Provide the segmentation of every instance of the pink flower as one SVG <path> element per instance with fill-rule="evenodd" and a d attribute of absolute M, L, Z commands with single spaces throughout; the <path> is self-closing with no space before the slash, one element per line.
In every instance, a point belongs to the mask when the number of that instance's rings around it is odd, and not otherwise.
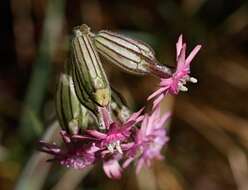
<path fill-rule="evenodd" d="M 170 94 L 175 95 L 179 93 L 179 91 L 187 91 L 188 89 L 184 85 L 189 81 L 193 83 L 197 83 L 197 79 L 194 78 L 189 76 L 190 72 L 190 64 L 193 59 L 199 51 L 201 49 L 201 45 L 197 45 L 192 51 L 186 59 L 186 43 L 183 43 L 183 38 L 181 34 L 176 45 L 176 49 L 177 57 L 176 55 L 177 66 L 176 70 L 172 75 L 171 77 L 167 78 L 160 77 L 160 81 L 160 85 L 159 83 L 160 88 L 149 96 L 148 100 L 154 99 L 154 100 L 153 104 L 155 108 L 161 101 L 164 97 L 165 95 Z"/>
<path fill-rule="evenodd" d="M 138 174 L 140 170 L 144 164 L 148 166 L 150 166 L 151 162 L 151 160 L 156 159 L 162 159 L 163 157 L 160 152 L 165 143 L 169 140 L 168 139 L 166 135 L 166 131 L 164 127 L 165 122 L 167 121 L 170 115 L 170 113 L 165 113 L 161 118 L 160 113 L 160 107 L 159 109 L 158 105 L 151 115 L 147 114 L 146 113 L 142 122 L 141 127 L 137 132 L 135 139 L 135 141 L 132 146 L 127 152 L 128 159 L 124 162 L 123 167 L 125 168 L 136 158 L 138 159 L 137 164 L 136 171 Z"/>
<path fill-rule="evenodd" d="M 89 143 L 84 144 L 71 141 L 70 137 L 69 136 L 65 131 L 61 131 L 61 135 L 63 139 L 66 146 L 63 149 L 54 144 L 49 144 L 43 141 L 39 141 L 39 149 L 44 152 L 45 152 L 54 156 L 53 160 L 58 162 L 62 165 L 72 168 L 77 169 L 82 169 L 88 166 L 93 164 L 96 160 L 95 152 L 96 153 L 100 149 L 94 145 L 96 144 L 87 144 Z"/>
<path fill-rule="evenodd" d="M 89 138 L 95 138 L 95 139 L 99 144 L 100 142 L 100 147 L 104 149 L 106 147 L 107 147 L 109 151 L 113 153 L 115 149 L 120 153 L 122 153 L 121 143 L 127 140 L 131 134 L 131 128 L 142 120 L 143 116 L 141 116 L 141 114 L 143 110 L 143 108 L 137 112 L 133 113 L 126 122 L 122 123 L 116 122 L 112 122 L 112 121 L 107 110 L 106 109 L 102 109 L 102 113 L 104 122 L 105 127 L 106 125 L 106 130 L 102 132 L 101 132 L 97 130 L 86 130 L 85 132 L 89 134 Z"/>

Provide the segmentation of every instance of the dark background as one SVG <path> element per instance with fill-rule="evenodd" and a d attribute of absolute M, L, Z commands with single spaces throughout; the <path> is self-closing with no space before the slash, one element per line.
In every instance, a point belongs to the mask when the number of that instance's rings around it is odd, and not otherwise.
<path fill-rule="evenodd" d="M 16 189 L 116 189 L 207 190 L 244 190 L 248 189 L 248 163 L 247 159 L 248 141 L 248 100 L 248 2 L 244 0 L 137 0 L 90 0 L 86 1 L 44 0 L 1 0 L 0 5 L 0 147 L 0 190 L 13 189 L 17 184 Z M 164 151 L 165 160 L 161 162 L 155 162 L 151 170 L 144 170 L 139 176 L 135 176 L 134 169 L 130 168 L 120 181 L 112 181 L 106 178 L 101 170 L 100 166 L 96 166 L 90 173 L 83 171 L 77 172 L 65 169 L 57 165 L 52 165 L 45 163 L 44 159 L 33 167 L 36 159 L 31 157 L 35 151 L 35 144 L 51 125 L 55 118 L 53 99 L 57 77 L 67 59 L 70 36 L 73 27 L 86 22 L 94 32 L 103 29 L 113 30 L 144 41 L 153 47 L 161 64 L 167 64 L 173 66 L 175 62 L 175 44 L 179 35 L 183 34 L 188 46 L 188 51 L 198 44 L 202 44 L 203 48 L 192 63 L 192 73 L 199 81 L 197 85 L 188 85 L 189 92 L 180 94 L 177 98 L 168 98 L 163 104 L 166 109 L 173 109 L 174 113 L 171 123 L 169 132 L 170 140 L 167 147 Z M 139 77 L 122 72 L 109 64 L 104 62 L 110 82 L 115 87 L 126 97 L 128 104 L 133 108 L 137 108 L 145 103 L 145 99 L 154 89 L 158 81 L 152 76 Z"/>

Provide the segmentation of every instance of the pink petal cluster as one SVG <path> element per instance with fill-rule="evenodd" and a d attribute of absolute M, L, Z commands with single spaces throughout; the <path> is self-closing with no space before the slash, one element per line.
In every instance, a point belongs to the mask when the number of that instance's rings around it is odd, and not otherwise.
<path fill-rule="evenodd" d="M 127 160 L 124 162 L 123 166 L 126 167 L 130 164 L 130 162 L 136 159 L 137 161 L 136 173 L 139 173 L 140 170 L 144 164 L 148 166 L 152 165 L 151 164 L 151 160 L 156 159 L 163 159 L 163 157 L 160 152 L 162 148 L 168 140 L 168 139 L 164 125 L 170 116 L 170 113 L 165 113 L 161 118 L 160 113 L 160 108 L 159 106 L 155 108 L 155 109 L 151 114 L 147 113 L 145 115 L 140 128 L 137 132 L 135 137 L 135 141 L 131 147 L 127 152 L 127 156 L 128 156 Z"/>
<path fill-rule="evenodd" d="M 167 141 L 166 132 L 163 126 L 170 114 L 166 114 L 160 118 L 160 110 L 158 106 L 151 114 L 147 113 L 142 115 L 144 108 L 131 115 L 129 119 L 124 123 L 112 122 L 109 114 L 104 113 L 104 122 L 107 127 L 106 131 L 92 130 L 85 130 L 85 134 L 71 135 L 62 130 L 61 133 L 65 146 L 61 148 L 54 144 L 50 144 L 40 141 L 40 150 L 53 155 L 54 156 L 53 160 L 57 161 L 62 165 L 76 169 L 83 169 L 88 166 L 92 165 L 99 161 L 103 161 L 103 170 L 108 177 L 114 179 L 119 179 L 121 176 L 124 168 L 137 158 L 137 172 L 139 172 L 143 164 L 150 166 L 151 159 L 162 159 L 160 152 L 163 146 Z M 102 112 L 107 112 L 107 109 L 103 109 Z"/>
<path fill-rule="evenodd" d="M 127 121 L 123 123 L 117 122 L 111 122 L 111 118 L 109 114 L 106 109 L 101 109 L 103 117 L 104 124 L 107 130 L 108 131 L 102 132 L 97 131 L 99 130 L 86 130 L 86 133 L 88 133 L 90 138 L 95 138 L 96 142 L 101 143 L 98 145 L 102 148 L 108 148 L 109 152 L 114 152 L 115 149 L 121 153 L 122 153 L 121 144 L 121 143 L 126 141 L 129 137 L 131 134 L 131 130 L 134 125 L 140 122 L 143 118 L 141 114 L 143 110 L 143 108 L 137 112 L 132 114 Z"/>
<path fill-rule="evenodd" d="M 77 169 L 83 169 L 91 165 L 96 161 L 96 157 L 95 155 L 99 150 L 98 146 L 97 148 L 94 143 L 87 143 L 83 144 L 78 142 L 73 142 L 71 138 L 66 132 L 62 130 L 60 133 L 64 142 L 65 146 L 65 147 L 61 148 L 54 144 L 49 144 L 43 141 L 39 141 L 39 149 L 44 152 L 48 153 L 54 156 L 55 157 L 51 160 L 55 160 L 57 161 L 62 165 L 72 168 Z"/>
<path fill-rule="evenodd" d="M 146 112 L 143 110 L 148 110 L 143 108 L 132 114 L 126 122 L 112 121 L 111 114 L 111 110 L 104 108 L 99 108 L 99 112 L 102 117 L 104 128 L 96 127 L 96 129 L 85 129 L 82 134 L 71 135 L 62 130 L 61 134 L 64 144 L 62 148 L 54 144 L 49 144 L 40 140 L 40 150 L 53 155 L 53 160 L 58 162 L 62 165 L 76 169 L 83 169 L 98 162 L 102 162 L 104 173 L 110 178 L 115 179 L 119 179 L 122 175 L 123 170 L 133 162 L 136 164 L 136 174 L 140 171 L 143 166 L 150 166 L 153 159 L 163 159 L 163 155 L 161 153 L 162 148 L 168 142 L 167 132 L 164 126 L 166 125 L 170 116 L 170 113 L 161 114 L 160 105 L 161 100 L 168 94 L 177 95 L 181 89 L 181 91 L 185 91 L 188 89 L 184 86 L 187 81 L 193 82 L 197 82 L 197 80 L 189 76 L 190 72 L 190 64 L 193 59 L 200 49 L 200 45 L 196 46 L 186 59 L 186 43 L 183 43 L 182 36 L 181 34 L 176 45 L 177 59 L 177 66 L 176 70 L 169 78 L 161 77 L 160 80 L 160 88 L 148 97 L 148 100 L 152 100 L 153 107 L 150 111 Z"/>
<path fill-rule="evenodd" d="M 159 89 L 157 90 L 148 97 L 148 100 L 154 99 L 154 106 L 158 105 L 167 94 L 176 95 L 181 91 L 188 91 L 187 87 L 185 87 L 185 85 L 188 81 L 194 83 L 198 82 L 196 78 L 190 77 L 190 64 L 194 58 L 201 48 L 201 45 L 197 45 L 192 51 L 186 59 L 186 43 L 183 42 L 183 38 L 181 34 L 180 36 L 177 43 L 176 44 L 176 58 L 177 66 L 176 70 L 172 75 L 171 77 L 167 78 L 160 78 L 160 80 Z"/>

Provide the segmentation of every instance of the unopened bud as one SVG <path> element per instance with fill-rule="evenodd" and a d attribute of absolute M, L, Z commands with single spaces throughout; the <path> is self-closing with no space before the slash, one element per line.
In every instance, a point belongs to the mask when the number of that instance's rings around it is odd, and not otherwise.
<path fill-rule="evenodd" d="M 94 41 L 98 52 L 105 58 L 109 61 L 113 63 L 117 66 L 131 73 L 136 74 L 145 74 L 149 73 L 149 65 L 157 63 L 153 49 L 148 45 L 140 41 L 134 40 L 125 36 L 115 33 L 107 31 L 99 31 L 94 37 Z"/>
<path fill-rule="evenodd" d="M 87 25 L 83 25 L 74 29 L 74 36 L 72 40 L 72 63 L 76 72 L 77 78 L 74 78 L 77 94 L 77 95 L 81 95 L 79 91 L 86 91 L 90 99 L 100 106 L 106 106 L 110 103 L 111 99 L 109 84 L 105 73 L 102 66 L 100 59 L 90 36 L 90 29 Z M 83 98 L 79 97 L 79 101 Z"/>
<path fill-rule="evenodd" d="M 78 133 L 80 128 L 86 128 L 88 124 L 88 122 L 89 114 L 87 110 L 79 101 L 75 93 L 72 78 L 70 75 L 65 74 L 61 74 L 59 80 L 57 87 L 56 98 L 56 110 L 58 119 L 61 126 L 64 129 L 72 134 L 76 134 Z"/>

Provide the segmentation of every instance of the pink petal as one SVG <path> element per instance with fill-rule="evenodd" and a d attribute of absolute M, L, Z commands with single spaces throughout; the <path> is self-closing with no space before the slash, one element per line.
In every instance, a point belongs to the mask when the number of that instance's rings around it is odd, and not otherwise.
<path fill-rule="evenodd" d="M 142 121 L 144 117 L 143 115 L 141 116 L 140 116 L 136 119 L 136 123 L 138 123 Z"/>
<path fill-rule="evenodd" d="M 137 163 L 136 170 L 136 174 L 139 174 L 142 167 L 143 167 L 144 161 L 142 158 L 138 160 Z"/>
<path fill-rule="evenodd" d="M 87 152 L 90 153 L 94 153 L 100 150 L 100 148 L 95 145 L 95 144 L 94 142 Z"/>
<path fill-rule="evenodd" d="M 189 56 L 187 57 L 186 62 L 186 63 L 184 64 L 189 65 L 193 59 L 199 51 L 200 50 L 202 46 L 201 45 L 197 45 L 191 52 Z"/>
<path fill-rule="evenodd" d="M 91 135 L 99 139 L 104 139 L 108 136 L 107 135 L 96 130 L 86 130 L 84 131 Z"/>
<path fill-rule="evenodd" d="M 80 135 L 74 135 L 70 138 L 77 140 L 96 140 L 96 139 L 91 137 Z"/>
<path fill-rule="evenodd" d="M 173 83 L 173 78 L 171 77 L 166 79 L 161 79 L 160 84 L 159 84 L 161 87 L 162 88 L 165 90 L 167 90 L 168 86 L 172 85 L 170 84 Z"/>
<path fill-rule="evenodd" d="M 122 128 L 127 128 L 124 130 L 129 130 L 129 128 L 131 128 L 134 124 L 135 126 L 136 121 L 132 120 L 130 121 L 128 121 L 122 125 Z"/>
<path fill-rule="evenodd" d="M 134 121 L 138 118 L 143 111 L 144 109 L 144 107 L 142 107 L 139 111 L 132 114 L 129 118 L 126 123 L 133 120 Z"/>
<path fill-rule="evenodd" d="M 177 60 L 177 67 L 176 72 L 179 72 L 184 68 L 186 55 L 186 44 L 184 43 L 180 53 Z"/>
<path fill-rule="evenodd" d="M 129 142 L 131 143 L 122 144 L 121 146 L 122 150 L 127 150 L 131 148 L 134 144 L 134 142 Z"/>
<path fill-rule="evenodd" d="M 121 178 L 122 169 L 119 164 L 117 160 L 107 160 L 109 161 L 105 161 L 103 164 L 103 169 L 105 173 L 108 177 L 113 179 L 117 179 Z"/>
<path fill-rule="evenodd" d="M 176 44 L 176 50 L 177 56 L 178 58 L 181 51 L 183 43 L 183 35 L 181 34 L 178 39 L 178 42 Z"/>
<path fill-rule="evenodd" d="M 161 87 L 163 88 L 160 88 L 151 94 L 147 99 L 148 100 L 150 100 L 164 92 L 167 88 L 165 87 Z"/>
<path fill-rule="evenodd" d="M 127 168 L 131 163 L 134 159 L 135 158 L 130 157 L 126 160 L 125 161 L 122 166 L 123 168 Z"/>
<path fill-rule="evenodd" d="M 157 126 L 161 126 L 164 125 L 164 124 L 168 119 L 171 115 L 171 112 L 168 112 L 166 113 L 161 117 L 159 123 L 158 121 Z"/>
<path fill-rule="evenodd" d="M 146 136 L 146 134 L 148 122 L 149 121 L 148 118 L 147 113 L 144 117 L 143 121 L 142 122 L 141 127 L 138 132 L 137 139 L 138 143 L 140 141 L 144 141 L 143 140 Z"/>
<path fill-rule="evenodd" d="M 147 130 L 146 135 L 151 134 L 153 131 L 154 127 L 156 127 L 158 123 L 157 124 L 157 120 L 160 116 L 160 106 L 157 106 L 151 115 L 149 116 L 148 117 Z"/>
<path fill-rule="evenodd" d="M 153 108 L 154 110 L 157 106 L 158 108 L 158 106 L 163 99 L 165 95 L 163 94 L 162 94 L 156 98 L 153 102 Z"/>

